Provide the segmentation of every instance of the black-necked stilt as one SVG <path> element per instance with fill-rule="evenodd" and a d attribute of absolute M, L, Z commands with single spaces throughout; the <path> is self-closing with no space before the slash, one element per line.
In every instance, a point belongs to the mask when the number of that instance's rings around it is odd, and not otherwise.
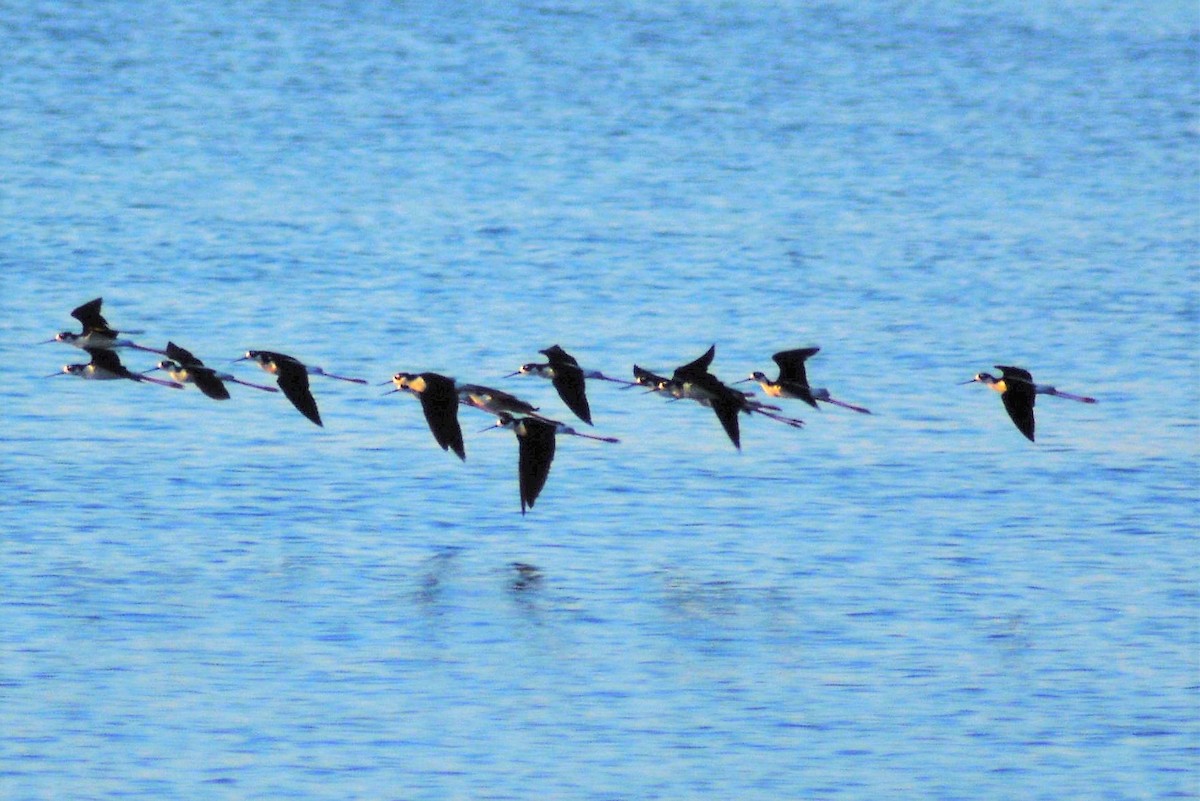
<path fill-rule="evenodd" d="M 499 416 L 502 426 L 513 431 L 517 437 L 519 449 L 518 468 L 521 509 L 523 516 L 528 508 L 532 508 L 547 480 L 556 449 L 556 427 L 553 423 L 532 417 L 516 418 L 505 413 Z"/>
<path fill-rule="evenodd" d="M 599 436 L 580 432 L 563 423 L 538 416 L 517 417 L 507 412 L 497 412 L 497 423 L 483 431 L 501 428 L 513 431 L 517 437 L 519 446 L 519 456 L 518 467 L 522 514 L 532 507 L 546 482 L 556 448 L 556 435 L 563 434 L 610 443 L 620 442 L 617 438 Z"/>
<path fill-rule="evenodd" d="M 86 350 L 96 349 L 107 350 L 122 348 L 133 349 L 165 355 L 164 351 L 137 344 L 130 340 L 119 338 L 119 331 L 110 327 L 101 313 L 102 298 L 98 297 L 74 309 L 70 314 L 81 323 L 82 331 L 78 334 L 67 331 L 60 332 L 55 337 L 40 344 L 51 342 L 61 342 Z"/>
<path fill-rule="evenodd" d="M 61 371 L 48 377 L 65 374 L 77 376 L 89 380 L 106 380 L 127 379 L 140 382 L 149 382 L 173 388 L 182 389 L 182 384 L 149 377 L 131 371 L 124 367 L 115 351 L 101 348 L 84 348 L 92 360 L 86 364 L 72 364 L 64 365 Z"/>
<path fill-rule="evenodd" d="M 1010 417 L 1020 432 L 1032 442 L 1035 438 L 1035 423 L 1034 408 L 1037 394 L 1044 394 L 1090 404 L 1098 402 L 1094 398 L 1063 392 L 1050 385 L 1041 385 L 1034 383 L 1030 372 L 1022 368 L 1011 366 L 995 365 L 1002 373 L 1001 377 L 997 378 L 986 372 L 979 373 L 972 379 L 961 384 L 981 383 L 1000 393 L 1003 404 Z"/>
<path fill-rule="evenodd" d="M 637 385 L 636 381 L 628 381 L 606 375 L 595 369 L 584 368 L 568 353 L 557 345 L 537 352 L 545 355 L 549 361 L 543 363 L 529 362 L 504 377 L 509 379 L 513 375 L 537 375 L 541 378 L 550 379 L 563 402 L 581 420 L 592 425 L 592 411 L 588 407 L 588 401 L 583 379 L 593 379 L 622 385 L 622 389 Z"/>
<path fill-rule="evenodd" d="M 459 394 L 453 379 L 433 372 L 415 373 L 397 372 L 390 381 L 396 386 L 391 392 L 408 392 L 416 395 L 420 400 L 426 421 L 437 443 L 444 450 L 451 449 L 465 462 L 465 450 L 461 428 L 458 419 Z"/>
<path fill-rule="evenodd" d="M 619 443 L 620 439 L 613 437 L 596 435 L 578 431 L 572 427 L 562 422 L 536 415 L 531 418 L 553 426 L 556 434 L 569 435 L 609 443 Z M 493 428 L 500 428 L 511 429 L 514 421 L 525 418 L 519 418 L 506 412 L 501 412 L 497 414 L 498 421 L 493 425 L 483 431 L 487 431 Z"/>
<path fill-rule="evenodd" d="M 803 427 L 803 421 L 778 414 L 779 408 L 753 400 L 741 392 L 725 384 L 707 370 L 715 355 L 715 344 L 699 358 L 676 369 L 670 379 L 659 377 L 658 391 L 665 392 L 678 399 L 686 398 L 698 401 L 702 405 L 712 408 L 733 444 L 740 450 L 740 436 L 739 413 L 753 414 L 757 413 L 793 427 Z"/>
<path fill-rule="evenodd" d="M 768 396 L 782 398 L 790 398 L 802 400 L 814 408 L 818 408 L 817 401 L 823 402 L 847 408 L 860 413 L 870 414 L 869 409 L 832 398 L 826 388 L 814 388 L 809 385 L 806 373 L 805 360 L 819 352 L 820 347 L 811 347 L 778 352 L 772 356 L 780 371 L 777 381 L 771 381 L 763 372 L 755 371 L 746 381 L 757 381 Z"/>
<path fill-rule="evenodd" d="M 576 360 L 557 344 L 539 351 L 549 359 L 547 364 L 528 363 L 506 377 L 523 374 L 533 374 L 550 380 L 560 397 L 566 405 L 576 416 L 587 424 L 592 425 L 591 412 L 586 394 L 585 373 Z"/>
<path fill-rule="evenodd" d="M 676 369 L 670 379 L 661 383 L 660 388 L 674 397 L 692 399 L 712 408 L 733 444 L 740 450 L 740 431 L 738 415 L 745 405 L 745 397 L 742 393 L 727 386 L 707 370 L 715 356 L 715 344 L 699 358 Z"/>
<path fill-rule="evenodd" d="M 288 355 L 269 351 L 249 350 L 244 356 L 234 361 L 254 361 L 265 371 L 275 376 L 280 389 L 297 410 L 316 425 L 323 427 L 317 404 L 311 392 L 309 382 L 309 368 L 302 362 Z"/>
<path fill-rule="evenodd" d="M 665 392 L 664 386 L 670 381 L 666 377 L 659 375 L 634 364 L 632 370 L 634 378 L 634 385 L 647 388 L 648 392 Z"/>
<path fill-rule="evenodd" d="M 164 370 L 176 381 L 182 384 L 192 383 L 207 396 L 216 400 L 224 400 L 230 397 L 229 393 L 223 382 L 227 381 L 269 392 L 279 392 L 276 388 L 261 385 L 241 380 L 228 373 L 218 371 L 205 365 L 189 351 L 169 341 L 166 350 L 167 359 L 161 361 L 152 370 Z"/>
<path fill-rule="evenodd" d="M 507 413 L 515 417 L 541 417 L 538 413 L 539 409 L 509 393 L 485 386 L 473 384 L 463 384 L 457 386 L 457 392 L 461 403 L 495 415 Z"/>

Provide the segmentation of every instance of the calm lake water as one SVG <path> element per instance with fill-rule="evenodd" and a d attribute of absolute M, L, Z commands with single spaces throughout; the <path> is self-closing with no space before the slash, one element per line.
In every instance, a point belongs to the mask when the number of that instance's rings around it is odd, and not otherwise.
<path fill-rule="evenodd" d="M 0 5 L 0 514 L 0 798 L 679 799 L 1154 799 L 1200 797 L 1200 593 L 1197 254 L 1200 250 L 1200 14 L 1193 3 L 364 2 L 30 3 Z M 326 428 L 312 426 L 281 397 L 234 385 L 230 402 L 148 385 L 42 378 L 83 353 L 38 341 L 75 326 L 69 309 L 102 294 L 109 322 L 160 348 L 169 339 L 252 382 L 270 378 L 234 359 L 248 348 L 274 349 L 376 384 L 398 370 L 433 370 L 510 390 L 569 420 L 548 381 L 502 377 L 556 342 L 592 368 L 625 378 L 633 363 L 665 372 L 718 344 L 713 372 L 730 382 L 772 367 L 773 352 L 816 343 L 811 379 L 875 415 L 787 403 L 806 429 L 746 417 L 738 453 L 708 410 L 590 381 L 595 429 L 620 445 L 561 437 L 550 480 L 532 512 L 520 515 L 514 437 L 466 409 L 467 462 L 439 451 L 413 398 L 314 377 Z M 1016 432 L 994 392 L 956 384 L 997 363 L 1025 365 L 1039 381 L 1100 398 L 1096 406 L 1042 398 L 1035 445 Z M 154 355 L 125 353 L 130 368 L 149 369 Z"/>

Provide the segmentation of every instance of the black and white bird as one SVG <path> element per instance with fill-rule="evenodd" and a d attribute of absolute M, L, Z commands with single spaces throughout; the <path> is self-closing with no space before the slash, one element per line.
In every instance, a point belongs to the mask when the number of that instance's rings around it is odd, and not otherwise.
<path fill-rule="evenodd" d="M 164 370 L 174 381 L 184 384 L 193 383 L 204 395 L 216 400 L 225 400 L 231 396 L 224 384 L 226 381 L 273 393 L 280 391 L 275 388 L 241 380 L 228 373 L 219 371 L 207 366 L 190 352 L 172 342 L 168 342 L 165 353 L 168 358 L 160 361 L 153 370 Z"/>
<path fill-rule="evenodd" d="M 548 361 L 544 363 L 527 363 L 505 377 L 520 375 L 534 375 L 551 380 L 561 399 L 575 415 L 592 426 L 591 412 L 586 394 L 585 379 L 596 379 L 621 384 L 624 389 L 638 384 L 637 383 L 611 377 L 600 371 L 582 368 L 575 358 L 556 344 L 548 348 L 538 351 L 546 356 Z"/>
<path fill-rule="evenodd" d="M 396 387 L 388 392 L 407 392 L 415 395 L 419 398 L 426 421 L 438 445 L 444 450 L 451 450 L 465 462 L 465 449 L 462 432 L 458 419 L 459 395 L 454 379 L 434 372 L 417 373 L 397 372 L 390 381 Z"/>
<path fill-rule="evenodd" d="M 513 431 L 517 438 L 519 447 L 518 470 L 522 515 L 533 506 L 546 482 L 556 449 L 556 435 L 563 434 L 608 443 L 619 443 L 617 438 L 590 434 L 579 431 L 561 422 L 538 416 L 515 416 L 507 412 L 498 412 L 496 423 L 483 431 L 501 428 Z"/>
<path fill-rule="evenodd" d="M 110 349 L 94 348 L 85 348 L 91 359 L 87 364 L 65 364 L 60 371 L 47 377 L 59 375 L 71 375 L 89 380 L 110 380 L 125 379 L 141 382 L 148 382 L 182 390 L 183 384 L 149 377 L 129 370 L 121 362 L 116 352 Z"/>
<path fill-rule="evenodd" d="M 764 372 L 755 371 L 744 381 L 756 381 L 769 397 L 799 399 L 817 409 L 819 401 L 839 406 L 861 413 L 870 414 L 869 410 L 864 407 L 848 403 L 831 397 L 828 389 L 810 387 L 807 377 L 805 363 L 808 358 L 819 352 L 820 347 L 811 347 L 778 352 L 771 357 L 779 367 L 779 377 L 772 382 Z"/>
<path fill-rule="evenodd" d="M 248 350 L 245 355 L 236 361 L 252 360 L 266 372 L 275 376 L 279 388 L 296 409 L 314 424 L 323 427 L 318 407 L 310 389 L 309 370 L 304 363 L 288 355 L 275 352 L 259 350 Z"/>
<path fill-rule="evenodd" d="M 735 448 L 740 449 L 740 434 L 739 413 L 753 414 L 757 413 L 796 428 L 804 426 L 803 420 L 782 415 L 779 408 L 753 400 L 745 394 L 723 383 L 708 370 L 715 356 L 715 344 L 700 357 L 676 369 L 669 380 L 660 377 L 657 389 L 679 399 L 692 399 L 712 409 Z"/>
<path fill-rule="evenodd" d="M 546 484 L 556 449 L 556 426 L 551 422 L 531 417 L 518 418 L 503 412 L 499 417 L 499 426 L 513 431 L 518 441 L 518 466 L 519 488 L 522 515 L 532 507 Z"/>
<path fill-rule="evenodd" d="M 496 415 L 507 413 L 515 417 L 540 417 L 539 408 L 507 392 L 482 385 L 472 384 L 459 384 L 456 389 L 460 402 L 468 406 Z"/>
<path fill-rule="evenodd" d="M 1037 384 L 1033 381 L 1031 373 L 1021 367 L 995 365 L 1002 372 L 999 378 L 985 372 L 978 373 L 973 379 L 961 384 L 981 383 L 1000 393 L 1005 408 L 1018 430 L 1031 441 L 1035 441 L 1035 423 L 1034 408 L 1037 395 L 1044 394 L 1090 404 L 1097 403 L 1095 398 L 1060 391 L 1053 386 Z"/>
<path fill-rule="evenodd" d="M 58 333 L 55 337 L 38 344 L 53 342 L 61 342 L 86 350 L 111 350 L 123 348 L 133 349 L 165 355 L 164 351 L 134 343 L 132 340 L 120 338 L 119 331 L 111 327 L 101 313 L 102 298 L 98 297 L 71 310 L 71 316 L 80 322 L 82 329 L 80 333 L 65 331 Z"/>
<path fill-rule="evenodd" d="M 549 379 L 565 405 L 583 422 L 592 425 L 592 416 L 586 393 L 585 374 L 576 359 L 557 344 L 539 351 L 547 357 L 548 362 L 543 364 L 527 363 L 509 376 L 525 374 L 530 374 Z"/>

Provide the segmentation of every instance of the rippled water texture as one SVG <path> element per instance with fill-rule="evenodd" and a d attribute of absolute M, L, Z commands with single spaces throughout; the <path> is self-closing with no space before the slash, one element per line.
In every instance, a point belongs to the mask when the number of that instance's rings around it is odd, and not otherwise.
<path fill-rule="evenodd" d="M 20 3 L 0 7 L 0 514 L 0 794 L 4 799 L 175 798 L 1149 799 L 1199 796 L 1197 489 L 1198 15 L 1193 3 L 551 3 Z M 376 384 L 398 370 L 430 370 L 508 389 L 569 420 L 548 382 L 504 375 L 558 342 L 588 367 L 625 377 L 634 363 L 665 372 L 718 344 L 712 371 L 728 382 L 767 369 L 776 350 L 818 344 L 811 380 L 874 414 L 784 402 L 806 429 L 745 417 L 739 454 L 706 408 L 588 382 L 596 433 L 621 438 L 617 446 L 564 437 L 537 507 L 520 515 L 515 438 L 463 409 L 467 462 L 439 451 L 413 398 L 314 376 L 325 429 L 312 426 L 281 397 L 234 385 L 231 401 L 130 383 L 43 378 L 82 353 L 40 341 L 74 325 L 69 309 L 101 294 L 110 323 L 159 348 L 169 339 L 249 381 L 271 378 L 235 358 L 248 348 L 273 349 Z M 1038 380 L 1101 399 L 1095 406 L 1041 398 L 1036 445 L 1017 433 L 994 392 L 956 384 L 998 363 L 1026 366 Z M 126 353 L 128 366 L 147 370 L 155 357 Z"/>

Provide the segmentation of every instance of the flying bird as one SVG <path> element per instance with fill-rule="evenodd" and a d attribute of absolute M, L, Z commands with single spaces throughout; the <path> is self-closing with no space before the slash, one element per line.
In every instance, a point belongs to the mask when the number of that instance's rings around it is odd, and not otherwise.
<path fill-rule="evenodd" d="M 511 394 L 497 389 L 475 384 L 462 384 L 457 386 L 457 394 L 462 404 L 496 415 L 507 413 L 516 417 L 540 417 L 538 408 Z"/>
<path fill-rule="evenodd" d="M 140 345 L 128 339 L 119 338 L 119 331 L 111 327 L 101 313 L 102 298 L 98 297 L 71 310 L 71 316 L 80 322 L 82 329 L 80 333 L 65 331 L 58 333 L 55 337 L 38 344 L 53 342 L 61 342 L 86 350 L 94 349 L 105 350 L 128 348 L 165 355 L 164 351 Z"/>
<path fill-rule="evenodd" d="M 780 368 L 779 377 L 772 382 L 764 372 L 756 371 L 743 381 L 757 381 L 768 396 L 780 398 L 790 398 L 802 400 L 814 408 L 818 408 L 817 401 L 823 402 L 847 408 L 860 413 L 870 414 L 869 409 L 832 398 L 827 388 L 815 388 L 810 386 L 806 374 L 805 360 L 819 352 L 819 346 L 778 352 L 771 357 Z"/>
<path fill-rule="evenodd" d="M 740 450 L 740 436 L 739 413 L 753 414 L 758 413 L 790 426 L 798 428 L 804 426 L 804 421 L 779 414 L 779 408 L 752 399 L 722 382 L 707 370 L 715 356 L 715 344 L 700 357 L 676 369 L 670 379 L 658 377 L 657 391 L 668 393 L 674 398 L 695 400 L 713 410 L 726 433 L 735 447 Z M 635 375 L 640 383 L 644 380 L 648 381 L 653 374 L 636 368 Z"/>
<path fill-rule="evenodd" d="M 279 388 L 296 409 L 314 424 L 323 427 L 318 407 L 310 389 L 309 378 L 309 370 L 304 363 L 288 355 L 274 352 L 258 350 L 248 350 L 245 355 L 236 361 L 252 360 L 266 372 L 275 376 Z"/>
<path fill-rule="evenodd" d="M 978 373 L 973 379 L 961 384 L 981 383 L 1000 393 L 1005 408 L 1018 430 L 1031 441 L 1035 441 L 1035 423 L 1034 408 L 1037 395 L 1044 394 L 1090 404 L 1097 403 L 1095 398 L 1063 392 L 1050 385 L 1035 384 L 1030 372 L 1020 367 L 995 365 L 1001 372 L 1001 377 L 997 377 L 985 372 Z"/>
<path fill-rule="evenodd" d="M 560 434 L 574 436 L 609 443 L 619 443 L 617 438 L 590 434 L 579 431 L 561 422 L 538 416 L 521 417 L 502 411 L 497 413 L 497 422 L 483 431 L 501 428 L 513 431 L 517 437 L 519 448 L 518 469 L 522 514 L 526 513 L 527 508 L 532 508 L 546 482 L 556 449 L 556 436 Z"/>
<path fill-rule="evenodd" d="M 591 412 L 586 394 L 585 380 L 586 374 L 575 359 L 557 344 L 539 351 L 548 358 L 547 364 L 527 363 L 506 377 L 525 374 L 530 374 L 549 379 L 560 397 L 570 410 L 585 423 L 592 425 Z"/>
<path fill-rule="evenodd" d="M 58 372 L 47 377 L 66 374 L 89 380 L 110 380 L 125 379 L 141 382 L 149 382 L 173 388 L 182 389 L 182 384 L 149 377 L 128 370 L 121 362 L 116 352 L 108 349 L 94 348 L 85 348 L 91 359 L 87 364 L 67 364 Z"/>
<path fill-rule="evenodd" d="M 269 392 L 279 392 L 276 388 L 244 381 L 224 372 L 220 372 L 207 366 L 190 352 L 172 342 L 168 342 L 165 353 L 169 357 L 161 361 L 147 373 L 162 369 L 177 382 L 183 384 L 192 383 L 205 395 L 216 400 L 225 400 L 231 397 L 223 382 L 227 381 Z"/>
<path fill-rule="evenodd" d="M 462 432 L 458 419 L 459 396 L 454 379 L 432 372 L 417 373 L 397 372 L 390 381 L 395 387 L 391 392 L 408 392 L 419 397 L 426 421 L 438 445 L 444 450 L 451 450 L 465 461 L 465 449 Z"/>

